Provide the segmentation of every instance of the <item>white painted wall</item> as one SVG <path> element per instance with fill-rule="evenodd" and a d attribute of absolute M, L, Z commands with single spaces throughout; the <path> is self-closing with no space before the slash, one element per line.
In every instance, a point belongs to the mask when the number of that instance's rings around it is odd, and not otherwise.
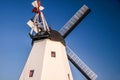
<path fill-rule="evenodd" d="M 35 41 L 32 49 L 29 56 L 22 73 L 19 80 L 69 80 L 68 75 L 69 73 L 70 77 L 70 80 L 73 80 L 71 72 L 68 61 L 66 53 L 65 46 L 61 43 L 56 41 L 52 41 L 48 39 L 44 39 L 44 40 Z M 30 70 L 34 70 L 34 72 L 33 77 L 29 77 L 29 74 Z M 51 51 L 55 51 L 56 53 L 56 57 L 51 57 Z"/>

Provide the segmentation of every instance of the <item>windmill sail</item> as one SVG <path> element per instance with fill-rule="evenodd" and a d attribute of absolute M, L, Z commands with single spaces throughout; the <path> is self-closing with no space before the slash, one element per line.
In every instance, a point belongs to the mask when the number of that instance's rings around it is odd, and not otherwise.
<path fill-rule="evenodd" d="M 75 14 L 63 27 L 63 29 L 62 27 L 60 31 L 59 31 L 61 35 L 65 38 L 74 28 L 78 25 L 81 20 L 82 22 L 82 20 L 86 15 L 87 17 L 87 15 L 90 11 L 90 9 L 85 5 L 83 5 Z"/>
<path fill-rule="evenodd" d="M 87 15 L 90 11 L 90 9 L 85 5 L 83 5 L 75 14 L 63 27 L 64 28 L 60 28 L 62 29 L 58 32 L 63 36 L 64 39 L 80 22 L 81 20 L 82 22 L 83 18 L 87 16 Z M 67 45 L 66 49 L 68 58 L 79 71 L 89 80 L 94 80 L 98 77 L 97 76 L 83 61 L 70 49 Z"/>
<path fill-rule="evenodd" d="M 68 57 L 68 58 L 76 67 L 88 80 L 94 80 L 98 77 L 97 76 L 84 62 L 71 50 L 67 45 L 66 49 Z"/>

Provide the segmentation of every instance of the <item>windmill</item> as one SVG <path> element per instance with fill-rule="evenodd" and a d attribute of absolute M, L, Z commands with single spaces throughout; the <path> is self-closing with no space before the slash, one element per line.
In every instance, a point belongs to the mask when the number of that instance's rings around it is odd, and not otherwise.
<path fill-rule="evenodd" d="M 32 4 L 34 7 L 35 8 L 31 11 L 33 12 L 37 15 L 34 16 L 34 18 L 30 19 L 27 24 L 31 27 L 30 36 L 32 39 L 33 48 L 32 49 L 29 56 L 22 73 L 19 80 L 73 80 L 71 71 L 67 59 L 69 59 L 78 70 L 89 80 L 95 80 L 97 77 L 97 75 L 81 60 L 66 44 L 64 40 L 75 27 L 85 18 L 90 11 L 90 9 L 85 5 L 82 6 L 67 23 L 61 28 L 59 32 L 54 30 L 50 28 L 49 27 L 42 11 L 44 9 L 43 5 L 42 7 L 39 0 L 35 0 Z M 52 53 L 50 57 L 48 53 Z M 67 52 L 67 56 L 66 54 Z"/>

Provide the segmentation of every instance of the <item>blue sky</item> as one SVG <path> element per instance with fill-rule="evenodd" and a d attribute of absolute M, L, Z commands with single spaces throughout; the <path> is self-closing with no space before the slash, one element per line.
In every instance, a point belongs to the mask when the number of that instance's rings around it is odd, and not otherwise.
<path fill-rule="evenodd" d="M 59 30 L 74 14 L 83 4 L 86 4 L 91 10 L 90 14 L 74 29 L 72 33 L 70 33 L 68 37 L 65 39 L 68 46 L 86 63 L 98 76 L 97 80 L 120 80 L 120 0 L 40 0 L 42 1 L 42 5 L 45 7 L 44 14 L 49 25 L 51 27 L 56 30 Z M 31 40 L 28 34 L 30 32 L 30 28 L 26 24 L 29 19 L 35 15 L 31 12 L 32 8 L 31 2 L 34 0 L 12 0 L 10 3 L 10 0 L 1 0 L 0 3 L 0 36 L 1 34 L 0 43 L 0 80 L 18 80 L 23 68 L 28 56 L 30 51 L 32 47 L 31 44 Z M 86 80 L 76 68 L 70 63 L 72 72 L 73 74 L 74 80 Z"/>

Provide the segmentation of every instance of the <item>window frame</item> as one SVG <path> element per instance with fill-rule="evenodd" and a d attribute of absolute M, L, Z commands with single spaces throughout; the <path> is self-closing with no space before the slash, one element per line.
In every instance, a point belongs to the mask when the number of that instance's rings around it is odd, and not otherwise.
<path fill-rule="evenodd" d="M 33 77 L 34 73 L 34 70 L 30 70 L 29 73 L 29 77 Z"/>
<path fill-rule="evenodd" d="M 56 58 L 56 52 L 55 51 L 51 51 L 51 57 Z"/>

